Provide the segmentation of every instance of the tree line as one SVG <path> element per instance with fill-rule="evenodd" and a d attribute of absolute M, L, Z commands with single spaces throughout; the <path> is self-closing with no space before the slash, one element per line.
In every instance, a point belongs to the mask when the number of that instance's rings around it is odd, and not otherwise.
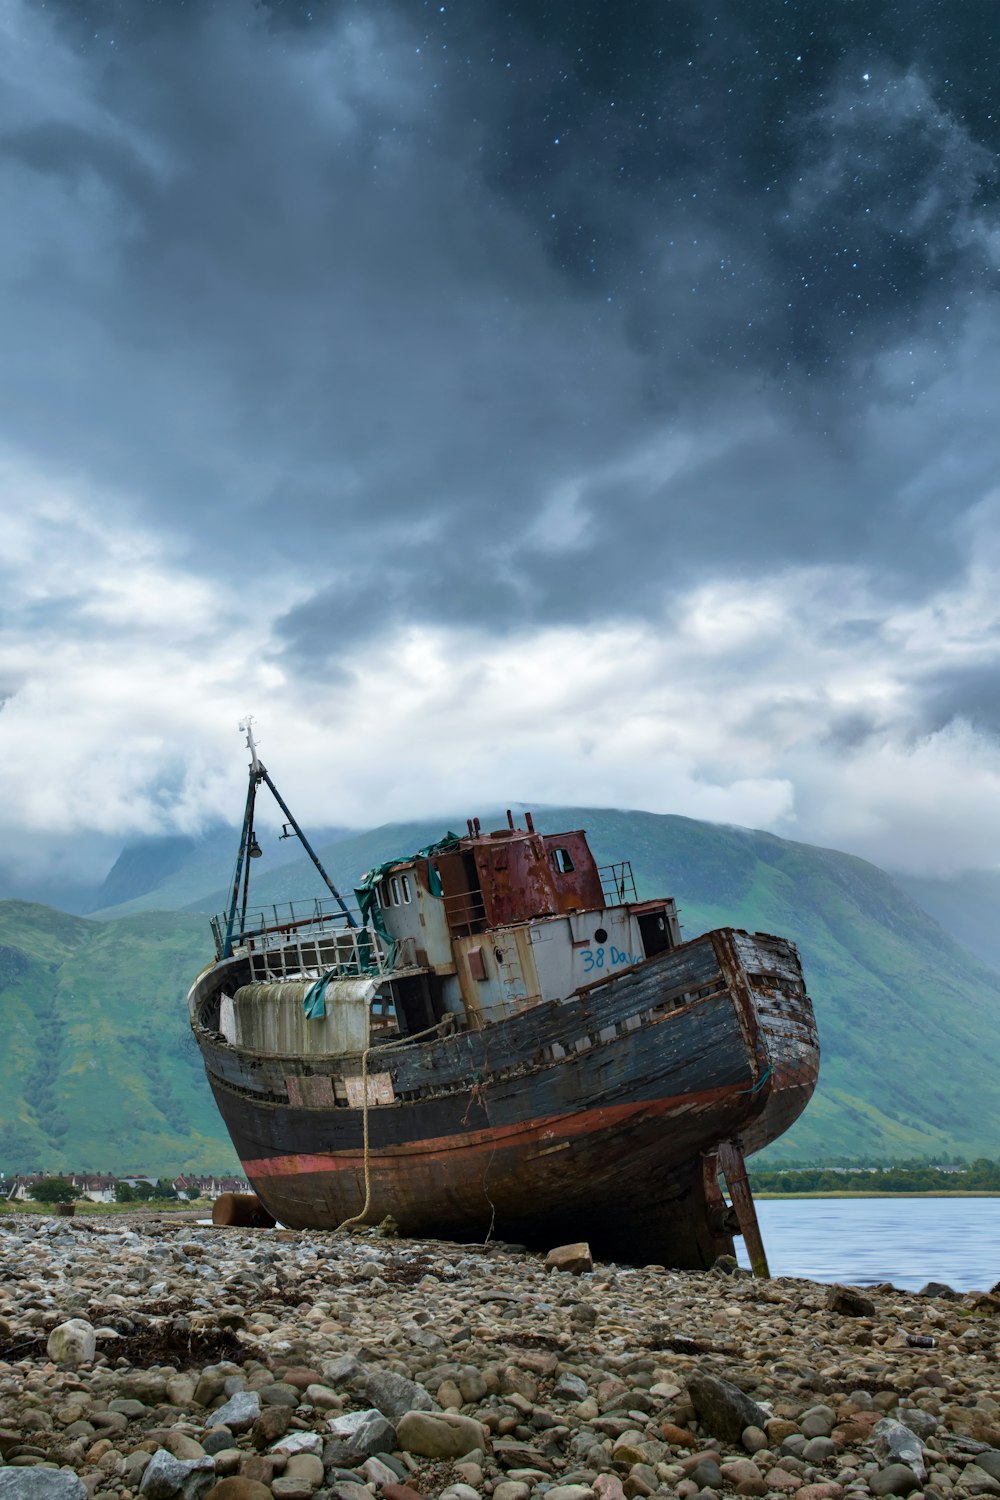
<path fill-rule="evenodd" d="M 869 1193 L 962 1192 L 1000 1192 L 1000 1161 L 979 1158 L 972 1162 L 945 1169 L 938 1165 L 915 1161 L 872 1168 L 836 1168 L 824 1167 L 793 1169 L 755 1170 L 750 1173 L 750 1182 L 754 1191 L 772 1193 L 796 1193 L 861 1191 Z"/>

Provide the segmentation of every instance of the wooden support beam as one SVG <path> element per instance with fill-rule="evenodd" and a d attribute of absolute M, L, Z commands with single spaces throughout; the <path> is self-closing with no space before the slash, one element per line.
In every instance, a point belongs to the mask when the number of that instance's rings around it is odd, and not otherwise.
<path fill-rule="evenodd" d="M 760 1279 L 771 1279 L 755 1207 L 748 1181 L 743 1153 L 737 1139 L 723 1141 L 718 1148 L 718 1163 L 726 1182 L 748 1253 L 753 1274 Z"/>

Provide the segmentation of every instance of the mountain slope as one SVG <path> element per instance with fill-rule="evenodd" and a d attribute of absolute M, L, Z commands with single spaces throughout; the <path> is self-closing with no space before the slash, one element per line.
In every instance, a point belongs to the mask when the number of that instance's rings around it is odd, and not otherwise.
<path fill-rule="evenodd" d="M 548 831 L 586 826 L 600 863 L 631 857 L 639 895 L 676 894 L 687 936 L 724 924 L 782 933 L 798 942 L 819 1021 L 823 1056 L 820 1089 L 804 1118 L 767 1155 L 768 1161 L 998 1154 L 994 1125 L 1000 1110 L 1000 977 L 947 935 L 888 875 L 860 859 L 751 831 L 644 813 L 563 808 L 536 814 L 536 824 Z M 0 1169 L 63 1166 L 164 1171 L 231 1166 L 233 1161 L 186 1027 L 184 993 L 213 950 L 202 911 L 225 906 L 224 888 L 198 900 L 199 913 L 144 913 L 98 922 L 19 902 L 0 903 L 0 1001 L 7 1045 L 0 1052 Z M 446 825 L 437 821 L 388 826 L 326 845 L 320 854 L 346 895 L 364 868 L 437 839 Z M 252 898 L 262 902 L 319 894 L 320 878 L 305 858 L 269 873 L 267 858 L 254 862 Z"/>
<path fill-rule="evenodd" d="M 7 1171 L 60 1169 L 169 1172 L 187 1168 L 233 1168 L 235 1158 L 221 1128 L 193 1040 L 188 1036 L 182 1000 L 186 985 L 209 956 L 203 919 L 177 913 L 155 913 L 106 925 L 19 901 L 0 903 L 0 998 L 6 1043 L 0 1050 L 0 1168 Z"/>

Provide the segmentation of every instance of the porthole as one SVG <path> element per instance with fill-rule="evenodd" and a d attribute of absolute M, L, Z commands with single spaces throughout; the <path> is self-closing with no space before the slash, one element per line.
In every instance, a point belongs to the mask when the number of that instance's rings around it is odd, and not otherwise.
<path fill-rule="evenodd" d="M 595 931 L 594 940 L 596 944 L 600 945 L 606 943 L 608 939 L 608 933 L 602 926 Z"/>

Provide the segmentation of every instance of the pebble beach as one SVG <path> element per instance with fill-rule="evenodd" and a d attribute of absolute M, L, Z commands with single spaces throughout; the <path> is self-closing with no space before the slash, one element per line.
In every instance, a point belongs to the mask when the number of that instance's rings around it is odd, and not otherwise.
<path fill-rule="evenodd" d="M 591 1263 L 585 1246 L 546 1256 L 501 1244 L 473 1246 L 360 1234 L 223 1229 L 170 1219 L 17 1217 L 0 1217 L 0 1500 L 588 1500 L 626 1500 L 649 1495 L 715 1500 L 732 1495 L 784 1500 L 1000 1495 L 1000 1370 L 996 1361 L 1000 1288 L 959 1295 L 934 1282 L 919 1293 L 883 1286 L 860 1291 L 791 1278 L 757 1281 L 728 1261 L 703 1273 Z"/>

